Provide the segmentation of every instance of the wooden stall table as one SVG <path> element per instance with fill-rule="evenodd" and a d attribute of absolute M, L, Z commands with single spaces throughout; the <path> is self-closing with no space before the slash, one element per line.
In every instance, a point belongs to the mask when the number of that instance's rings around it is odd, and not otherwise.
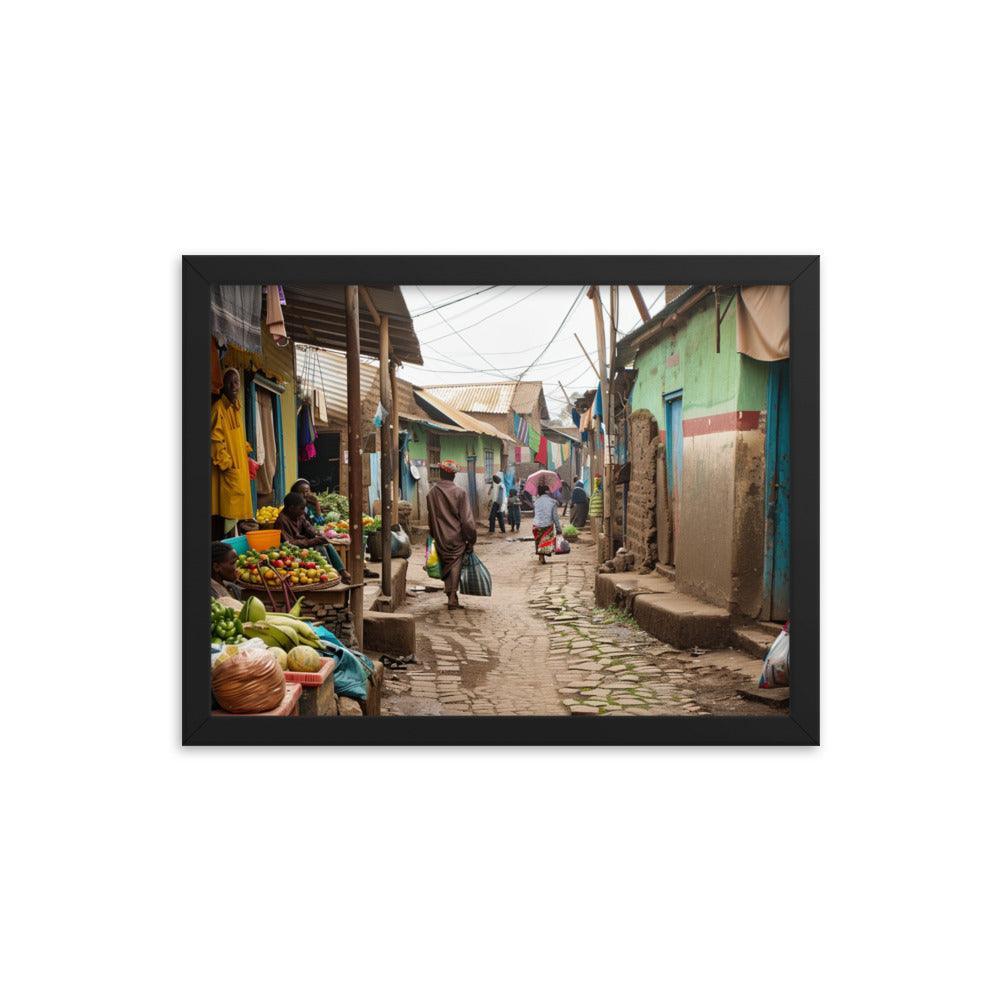
<path fill-rule="evenodd" d="M 338 714 L 337 703 L 337 696 L 334 690 L 333 673 L 336 661 L 332 658 L 324 657 L 321 669 L 316 672 L 293 671 L 285 670 L 285 682 L 302 685 L 302 693 L 298 707 L 298 714 L 304 717 L 333 716 Z"/>
<path fill-rule="evenodd" d="M 288 683 L 286 678 L 285 694 L 281 703 L 274 709 L 266 712 L 254 713 L 232 713 L 219 709 L 212 710 L 212 715 L 222 717 L 255 717 L 278 716 L 299 716 L 299 703 L 303 689 L 300 683 Z"/>

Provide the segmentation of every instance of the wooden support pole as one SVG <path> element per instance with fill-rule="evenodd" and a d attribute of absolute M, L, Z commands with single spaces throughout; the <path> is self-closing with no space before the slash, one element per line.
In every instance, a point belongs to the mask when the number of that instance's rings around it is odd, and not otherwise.
<path fill-rule="evenodd" d="M 609 559 L 615 556 L 615 510 L 616 506 L 615 467 L 616 453 L 614 446 L 617 440 L 617 431 L 614 386 L 616 361 L 617 330 L 619 315 L 619 286 L 611 285 L 609 294 L 610 302 L 609 360 L 608 377 L 608 399 L 605 405 L 608 421 L 609 479 L 609 496 L 611 501 L 608 521 L 610 526 L 609 545 Z"/>
<path fill-rule="evenodd" d="M 604 431 L 604 449 L 601 458 L 604 471 L 603 480 L 603 516 L 605 536 L 609 552 L 608 559 L 613 556 L 613 543 L 611 533 L 611 503 L 613 491 L 611 481 L 611 426 L 608 419 L 610 396 L 609 388 L 605 332 L 602 303 L 598 286 L 592 286 L 588 294 L 594 306 L 596 332 L 599 362 L 599 375 L 601 387 Z"/>
<path fill-rule="evenodd" d="M 382 317 L 374 305 L 374 301 L 368 289 L 364 286 L 360 286 L 360 294 L 371 316 L 373 321 L 377 326 L 381 327 L 381 321 Z"/>
<path fill-rule="evenodd" d="M 382 316 L 379 326 L 380 399 L 384 413 L 380 429 L 381 515 L 381 591 L 384 598 L 391 597 L 391 531 L 392 509 L 392 435 L 391 419 L 392 399 L 389 354 L 389 322 L 387 316 Z"/>
<path fill-rule="evenodd" d="M 364 561 L 362 524 L 363 510 L 363 481 L 361 428 L 360 335 L 357 285 L 345 285 L 346 348 L 346 366 L 348 413 L 348 486 L 350 546 L 349 567 L 352 583 L 364 584 Z M 359 648 L 363 648 L 364 591 L 362 586 L 351 591 L 350 601 L 355 632 Z"/>
<path fill-rule="evenodd" d="M 601 379 L 601 375 L 583 344 L 578 335 L 574 333 L 574 336 L 581 349 L 581 350 L 588 361 L 598 380 L 599 383 Z"/>
<path fill-rule="evenodd" d="M 392 450 L 392 498 L 391 525 L 393 529 L 399 522 L 399 507 L 400 485 L 399 462 L 399 434 L 398 411 L 397 362 L 391 360 L 390 369 L 391 397 L 391 409 L 390 413 Z"/>
<path fill-rule="evenodd" d="M 637 285 L 628 285 L 629 289 L 631 293 L 636 306 L 644 323 L 649 321 L 651 317 L 640 290 Z"/>
<path fill-rule="evenodd" d="M 721 349 L 721 328 L 720 305 L 720 299 L 718 287 L 713 288 L 715 312 L 716 348 L 716 354 L 720 353 Z"/>

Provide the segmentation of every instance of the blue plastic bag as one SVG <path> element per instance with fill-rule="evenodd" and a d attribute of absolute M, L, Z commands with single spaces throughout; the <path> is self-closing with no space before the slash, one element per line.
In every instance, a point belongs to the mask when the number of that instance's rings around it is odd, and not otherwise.
<path fill-rule="evenodd" d="M 326 653 L 337 660 L 333 675 L 335 693 L 346 695 L 360 701 L 367 702 L 369 695 L 370 680 L 374 672 L 374 665 L 370 658 L 359 652 L 350 650 L 331 632 L 322 626 L 310 623 L 310 627 L 323 642 Z"/>

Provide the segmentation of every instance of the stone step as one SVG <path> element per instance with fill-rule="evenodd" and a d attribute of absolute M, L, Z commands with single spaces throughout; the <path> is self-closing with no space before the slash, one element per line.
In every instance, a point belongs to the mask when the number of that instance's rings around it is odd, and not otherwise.
<path fill-rule="evenodd" d="M 676 570 L 674 566 L 669 565 L 657 562 L 656 567 L 656 572 L 669 580 L 674 581 L 676 576 Z"/>
<path fill-rule="evenodd" d="M 631 613 L 636 595 L 643 594 L 673 592 L 675 588 L 673 583 L 653 573 L 640 574 L 636 573 L 603 573 L 596 576 L 595 599 L 598 607 L 618 606 Z"/>
<path fill-rule="evenodd" d="M 731 616 L 727 610 L 706 603 L 672 589 L 668 592 L 639 594 L 635 597 L 633 614 L 639 626 L 659 640 L 681 649 L 700 647 L 704 649 L 719 649 L 727 646 L 730 640 Z"/>
<path fill-rule="evenodd" d="M 775 635 L 758 624 L 735 627 L 732 631 L 732 645 L 737 648 L 755 657 L 763 658 L 766 654 L 774 640 Z"/>

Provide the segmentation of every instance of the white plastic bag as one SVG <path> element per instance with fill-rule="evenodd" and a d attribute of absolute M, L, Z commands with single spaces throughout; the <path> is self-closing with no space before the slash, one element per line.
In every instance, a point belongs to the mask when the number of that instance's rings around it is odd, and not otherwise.
<path fill-rule="evenodd" d="M 764 663 L 758 686 L 762 688 L 772 688 L 789 686 L 790 667 L 790 642 L 787 624 L 772 644 L 764 659 Z"/>

